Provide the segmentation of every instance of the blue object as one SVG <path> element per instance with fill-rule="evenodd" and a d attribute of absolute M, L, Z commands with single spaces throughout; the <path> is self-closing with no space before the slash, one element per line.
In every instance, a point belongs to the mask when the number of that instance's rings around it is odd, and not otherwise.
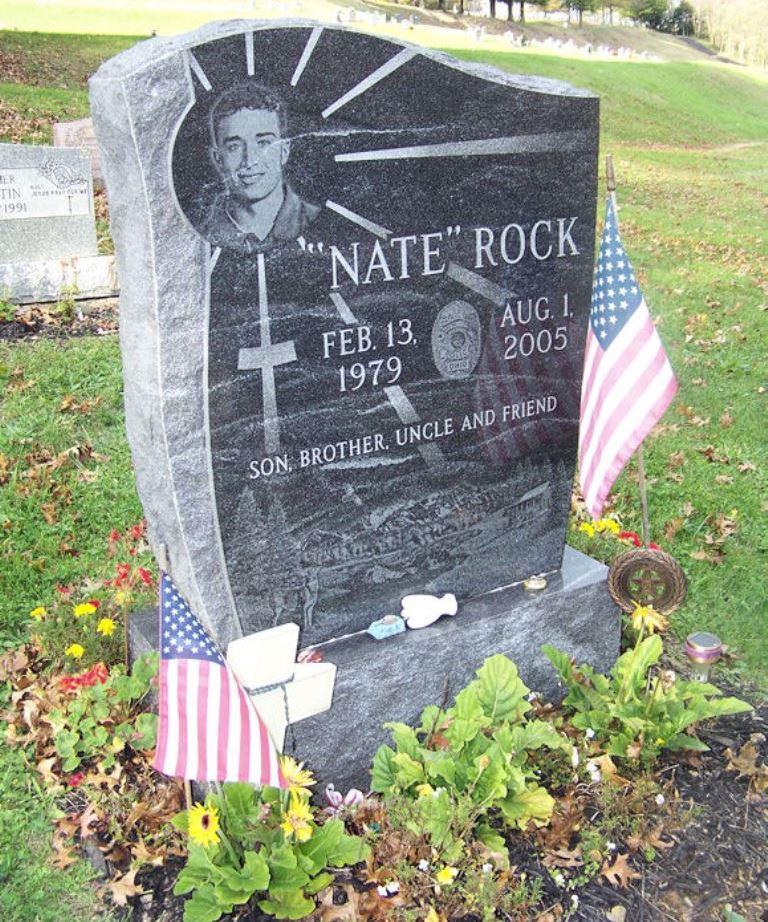
<path fill-rule="evenodd" d="M 394 636 L 405 631 L 406 627 L 404 620 L 400 617 L 395 615 L 388 615 L 383 618 L 373 622 L 367 629 L 367 633 L 376 639 L 379 640 Z"/>

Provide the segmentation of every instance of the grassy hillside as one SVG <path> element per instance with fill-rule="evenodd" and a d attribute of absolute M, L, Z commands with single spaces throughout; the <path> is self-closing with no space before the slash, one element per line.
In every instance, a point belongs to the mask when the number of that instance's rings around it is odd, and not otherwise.
<path fill-rule="evenodd" d="M 719 63 L 656 63 L 612 60 L 594 61 L 528 53 L 450 49 L 450 53 L 465 60 L 481 61 L 513 73 L 546 75 L 591 90 L 601 97 L 601 129 L 603 142 L 636 144 L 642 146 L 697 147 L 751 140 L 768 140 L 768 77 L 736 67 Z"/>

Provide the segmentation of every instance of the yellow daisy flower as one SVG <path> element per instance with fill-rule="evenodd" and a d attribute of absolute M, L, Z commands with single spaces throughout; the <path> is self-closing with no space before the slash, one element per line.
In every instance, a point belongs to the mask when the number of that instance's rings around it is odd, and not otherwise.
<path fill-rule="evenodd" d="M 430 796 L 434 794 L 434 789 L 429 783 L 423 783 L 416 786 L 416 790 L 420 797 L 425 797 Z"/>
<path fill-rule="evenodd" d="M 291 792 L 302 792 L 316 783 L 313 774 L 304 768 L 304 763 L 298 763 L 290 756 L 284 755 L 279 757 L 280 765 L 283 776 Z"/>
<path fill-rule="evenodd" d="M 219 816 L 216 808 L 197 803 L 188 812 L 188 830 L 190 838 L 195 842 L 205 847 L 219 843 L 218 829 L 219 825 Z"/>
<path fill-rule="evenodd" d="M 292 792 L 290 796 L 290 805 L 288 810 L 284 815 L 284 819 L 281 826 L 287 838 L 295 837 L 296 841 L 300 843 L 308 841 L 312 837 L 313 828 L 311 823 L 312 815 L 310 804 L 296 792 Z"/>
<path fill-rule="evenodd" d="M 663 632 L 667 627 L 667 619 L 662 613 L 658 612 L 651 605 L 643 606 L 637 605 L 630 616 L 632 627 L 638 632 L 642 630 L 652 633 L 656 631 Z"/>
<path fill-rule="evenodd" d="M 450 866 L 446 866 L 439 870 L 435 876 L 435 880 L 439 885 L 444 886 L 452 884 L 458 875 L 458 869 Z"/>
<path fill-rule="evenodd" d="M 47 611 L 44 607 L 40 606 L 33 609 L 30 613 L 30 617 L 35 620 L 39 621 L 43 621 L 47 615 Z"/>
<path fill-rule="evenodd" d="M 80 659 L 84 655 L 85 651 L 84 647 L 78 643 L 71 643 L 65 650 L 65 655 L 71 657 L 75 659 Z"/>
<path fill-rule="evenodd" d="M 116 626 L 116 622 L 110 618 L 107 617 L 100 619 L 96 629 L 98 633 L 106 637 L 110 636 L 114 633 Z"/>
<path fill-rule="evenodd" d="M 590 523 L 584 522 L 579 525 L 579 531 L 586 534 L 589 537 L 594 537 L 595 531 L 595 527 Z"/>
<path fill-rule="evenodd" d="M 94 605 L 88 602 L 89 603 L 83 603 L 76 606 L 73 611 L 74 616 L 77 618 L 87 615 L 93 614 L 98 609 Z"/>
<path fill-rule="evenodd" d="M 615 520 L 608 518 L 601 518 L 594 523 L 595 530 L 599 532 L 608 531 L 614 534 L 618 534 L 620 530 L 620 526 Z"/>

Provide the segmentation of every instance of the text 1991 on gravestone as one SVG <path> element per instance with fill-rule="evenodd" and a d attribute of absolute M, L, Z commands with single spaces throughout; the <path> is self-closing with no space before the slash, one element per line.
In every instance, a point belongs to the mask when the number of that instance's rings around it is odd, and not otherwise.
<path fill-rule="evenodd" d="M 90 84 L 94 121 L 102 151 L 119 261 L 127 423 L 142 500 L 155 546 L 165 545 L 176 584 L 220 644 L 289 622 L 301 626 L 300 646 L 315 645 L 340 667 L 331 712 L 302 722 L 298 746 L 321 770 L 339 776 L 333 754 L 346 722 L 367 720 L 374 735 L 383 719 L 410 719 L 450 681 L 455 692 L 490 652 L 515 653 L 528 681 L 543 680 L 538 645 L 559 638 L 572 651 L 605 665 L 617 651 L 617 624 L 605 622 L 602 569 L 571 553 L 540 603 L 509 587 L 532 575 L 561 569 L 577 441 L 580 381 L 593 266 L 598 108 L 596 98 L 554 81 L 514 77 L 380 38 L 304 22 L 215 24 L 188 36 L 148 41 L 105 64 Z M 402 597 L 413 592 L 454 593 L 461 603 L 457 618 L 378 644 L 363 632 L 374 619 L 399 611 Z"/>

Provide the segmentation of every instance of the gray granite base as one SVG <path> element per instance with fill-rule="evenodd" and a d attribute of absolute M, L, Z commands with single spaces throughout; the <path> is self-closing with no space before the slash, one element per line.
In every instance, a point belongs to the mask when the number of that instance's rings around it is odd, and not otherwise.
<path fill-rule="evenodd" d="M 353 786 L 368 789 L 370 764 L 377 747 L 389 738 L 382 726 L 386 721 L 416 722 L 422 709 L 430 703 L 440 703 L 447 695 L 450 701 L 471 679 L 487 657 L 500 652 L 512 658 L 526 684 L 546 698 L 558 699 L 562 694 L 556 675 L 539 648 L 547 642 L 606 672 L 619 654 L 620 616 L 606 589 L 607 567 L 566 546 L 562 569 L 549 575 L 547 589 L 531 594 L 518 585 L 461 602 L 456 618 L 444 618 L 428 628 L 377 641 L 364 633 L 332 641 L 321 647 L 325 659 L 338 667 L 332 710 L 291 726 L 286 739 L 286 751 L 307 763 L 321 783 L 333 782 L 339 790 Z M 157 614 L 153 611 L 132 615 L 130 634 L 132 657 L 156 644 Z"/>

